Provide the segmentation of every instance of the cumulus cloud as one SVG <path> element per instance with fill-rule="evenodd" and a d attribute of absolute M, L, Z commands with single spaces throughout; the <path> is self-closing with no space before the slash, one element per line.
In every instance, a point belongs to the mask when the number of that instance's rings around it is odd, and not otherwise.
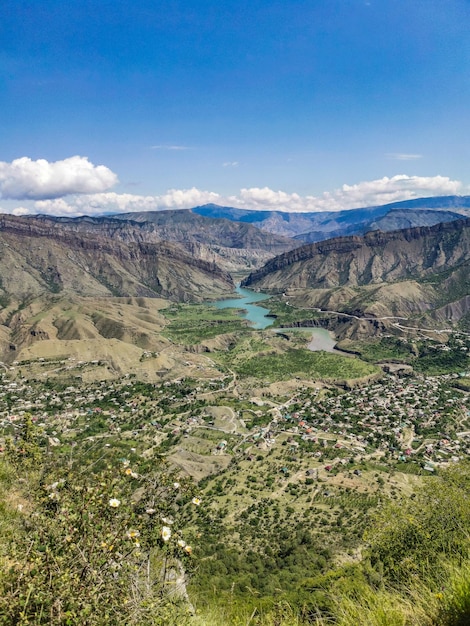
<path fill-rule="evenodd" d="M 72 205 L 62 198 L 55 198 L 57 199 L 40 200 L 35 202 L 34 206 L 36 210 L 35 213 L 47 215 L 75 216 L 84 214 L 79 209 L 80 202 L 79 198 L 72 200 Z"/>
<path fill-rule="evenodd" d="M 67 201 L 61 198 L 50 200 L 35 201 L 34 205 L 36 212 L 51 215 L 97 215 L 105 213 L 117 213 L 173 209 L 190 208 L 203 204 L 220 202 L 221 196 L 214 192 L 203 191 L 193 187 L 185 190 L 170 189 L 164 195 L 147 196 L 132 194 L 111 192 L 92 194 L 68 198 Z"/>
<path fill-rule="evenodd" d="M 142 211 L 191 208 L 195 206 L 210 203 L 256 210 L 275 210 L 291 212 L 324 211 L 337 211 L 347 209 L 379 205 L 422 197 L 445 195 L 456 195 L 465 190 L 461 182 L 443 176 L 423 177 L 402 175 L 351 184 L 345 184 L 336 190 L 325 192 L 317 196 L 286 192 L 265 187 L 242 188 L 237 195 L 224 196 L 216 192 L 201 190 L 195 187 L 188 189 L 171 189 L 160 195 L 141 195 L 125 193 L 105 192 L 39 200 L 32 205 L 33 209 L 19 207 L 13 211 L 17 214 L 38 213 L 73 216 L 84 215 L 94 215 Z"/>
<path fill-rule="evenodd" d="M 239 162 L 237 161 L 231 161 L 233 162 L 228 161 L 226 162 L 225 162 L 221 165 L 225 168 L 229 167 L 233 167 L 235 168 L 239 166 Z"/>
<path fill-rule="evenodd" d="M 397 175 L 393 177 L 385 177 L 371 181 L 366 181 L 351 185 L 344 184 L 342 187 L 331 192 L 325 192 L 319 196 L 301 196 L 296 193 L 288 193 L 281 191 L 275 191 L 267 187 L 242 189 L 239 195 L 228 198 L 233 206 L 263 210 L 308 211 L 336 211 L 384 204 L 426 196 L 447 195 L 458 194 L 462 189 L 462 183 L 444 176 L 425 177 Z"/>
<path fill-rule="evenodd" d="M 17 216 L 21 216 L 30 215 L 31 213 L 30 209 L 23 207 L 16 207 L 12 212 L 13 215 Z"/>
<path fill-rule="evenodd" d="M 87 157 L 74 156 L 53 163 L 43 159 L 34 161 L 27 157 L 18 158 L 10 162 L 0 162 L 0 197 L 5 199 L 36 200 L 54 199 L 71 194 L 86 194 L 106 191 L 118 182 L 117 176 L 108 168 L 102 165 L 95 166 Z"/>
<path fill-rule="evenodd" d="M 373 181 L 363 182 L 353 185 L 343 185 L 341 189 L 334 192 L 335 199 L 340 203 L 347 205 L 343 208 L 349 208 L 353 206 L 362 206 L 384 204 L 426 196 L 453 195 L 459 194 L 463 186 L 461 182 L 443 176 L 425 177 L 401 175 L 390 177 L 384 177 Z"/>

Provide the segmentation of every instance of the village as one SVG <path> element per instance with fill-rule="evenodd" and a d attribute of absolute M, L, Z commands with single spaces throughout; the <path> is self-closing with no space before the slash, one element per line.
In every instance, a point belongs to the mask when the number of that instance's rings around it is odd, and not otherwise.
<path fill-rule="evenodd" d="M 74 383 L 68 385 L 52 381 L 26 381 L 17 376 L 14 370 L 2 374 L 0 397 L 0 434 L 2 448 L 8 437 L 14 437 L 28 413 L 49 445 L 68 447 L 72 442 L 97 440 L 104 444 L 120 446 L 145 459 L 158 455 L 168 455 L 173 463 L 198 480 L 226 467 L 234 457 L 249 461 L 259 454 L 265 455 L 280 446 L 285 457 L 303 467 L 307 464 L 308 475 L 317 477 L 372 458 L 379 459 L 382 465 L 404 473 L 432 474 L 442 467 L 468 457 L 470 453 L 470 395 L 455 386 L 459 376 L 452 374 L 433 377 L 385 374 L 381 380 L 349 390 L 330 385 L 299 382 L 292 390 L 277 396 L 266 390 L 253 396 L 253 390 L 230 378 L 198 380 L 188 379 L 167 380 L 154 384 L 138 381 L 128 375 L 118 381 L 99 381 L 92 384 Z"/>

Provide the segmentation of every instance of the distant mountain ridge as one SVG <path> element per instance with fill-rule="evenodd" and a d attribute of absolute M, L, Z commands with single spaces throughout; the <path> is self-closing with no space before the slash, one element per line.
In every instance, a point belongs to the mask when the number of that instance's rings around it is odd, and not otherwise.
<path fill-rule="evenodd" d="M 400 223 L 396 212 L 393 228 L 404 228 L 416 225 L 431 225 L 440 221 L 447 221 L 450 214 L 453 220 L 470 213 L 470 196 L 443 196 L 441 197 L 422 198 L 376 206 L 338 211 L 312 212 L 261 211 L 226 207 L 210 204 L 193 208 L 193 212 L 206 217 L 221 217 L 235 221 L 250 223 L 265 231 L 310 242 L 319 241 L 330 238 L 353 234 L 362 234 L 377 227 L 386 230 L 390 229 L 386 222 L 379 223 L 380 219 L 397 210 L 404 210 L 403 219 Z M 438 215 L 432 214 L 439 211 Z"/>
<path fill-rule="evenodd" d="M 178 210 L 139 212 L 97 217 L 55 217 L 40 215 L 33 218 L 55 227 L 78 233 L 88 232 L 98 236 L 105 237 L 111 241 L 120 241 L 127 244 L 134 243 L 155 243 L 169 242 L 194 258 L 214 264 L 226 271 L 235 273 L 240 272 L 246 273 L 262 265 L 271 258 L 298 245 L 296 241 L 265 232 L 249 224 L 242 224 L 223 219 L 211 219 L 202 217 L 187 210 Z"/>

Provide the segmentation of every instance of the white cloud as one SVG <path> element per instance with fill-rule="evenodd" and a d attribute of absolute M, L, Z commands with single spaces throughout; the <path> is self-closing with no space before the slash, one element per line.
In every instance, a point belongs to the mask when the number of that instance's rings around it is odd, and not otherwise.
<path fill-rule="evenodd" d="M 191 148 L 189 146 L 179 145 L 152 145 L 149 149 L 156 150 L 160 150 L 179 151 L 183 151 L 188 150 Z"/>
<path fill-rule="evenodd" d="M 463 186 L 461 182 L 443 176 L 425 177 L 401 175 L 386 177 L 372 181 L 362 182 L 355 185 L 343 185 L 341 189 L 334 192 L 335 198 L 340 204 L 345 204 L 344 208 L 377 205 L 428 196 L 451 195 L 459 194 L 462 190 Z"/>
<path fill-rule="evenodd" d="M 51 215 L 97 215 L 105 213 L 117 213 L 190 208 L 203 204 L 220 202 L 222 196 L 213 192 L 203 191 L 193 187 L 185 190 L 170 189 L 164 195 L 150 196 L 143 196 L 134 194 L 109 192 L 72 197 L 67 200 L 60 198 L 52 200 L 42 200 L 34 202 L 35 212 Z"/>
<path fill-rule="evenodd" d="M 233 167 L 235 168 L 239 166 L 239 162 L 237 161 L 231 161 L 233 162 L 227 161 L 229 162 L 225 162 L 221 165 L 225 168 L 229 167 Z"/>
<path fill-rule="evenodd" d="M 31 214 L 31 210 L 27 208 L 23 207 L 16 207 L 12 212 L 13 215 L 18 216 L 22 216 L 29 215 Z"/>
<path fill-rule="evenodd" d="M 286 211 L 336 211 L 385 204 L 429 196 L 441 196 L 459 194 L 462 190 L 463 186 L 460 181 L 451 179 L 445 176 L 407 176 L 403 173 L 390 178 L 386 176 L 380 179 L 362 182 L 354 185 L 345 185 L 331 192 L 327 191 L 320 196 L 300 196 L 296 193 L 289 194 L 282 191 L 274 191 L 267 187 L 261 188 L 242 189 L 239 196 L 233 196 L 229 198 L 233 205 L 239 207 L 264 210 L 268 209 Z"/>
<path fill-rule="evenodd" d="M 331 192 L 325 192 L 319 196 L 301 196 L 296 193 L 289 194 L 282 191 L 274 191 L 268 188 L 259 188 L 241 189 L 239 196 L 233 196 L 228 199 L 233 206 L 263 210 L 306 211 L 336 211 L 384 204 L 426 196 L 447 195 L 458 194 L 462 189 L 462 183 L 442 176 L 424 177 L 398 175 L 390 178 L 386 177 L 371 181 L 360 182 L 354 185 L 344 185 L 340 188 Z"/>
<path fill-rule="evenodd" d="M 364 181 L 351 185 L 346 184 L 335 190 L 316 196 L 310 195 L 302 196 L 296 192 L 290 193 L 265 187 L 242 188 L 237 195 L 223 196 L 216 192 L 201 190 L 195 187 L 188 189 L 171 189 L 161 195 L 143 195 L 109 192 L 78 195 L 61 198 L 38 200 L 29 208 L 19 207 L 13 210 L 16 214 L 37 213 L 71 216 L 158 210 L 191 208 L 195 206 L 210 203 L 256 210 L 275 210 L 291 212 L 322 211 L 335 211 L 383 204 L 422 197 L 445 195 L 456 195 L 466 191 L 461 182 L 443 176 L 423 177 L 403 175 L 397 175 L 369 181 Z"/>
<path fill-rule="evenodd" d="M 52 162 L 42 159 L 34 161 L 27 157 L 18 158 L 11 162 L 0 162 L 0 197 L 7 199 L 28 199 L 37 200 L 58 198 L 70 194 L 94 193 L 104 191 L 110 188 L 118 182 L 117 176 L 108 168 L 102 165 L 96 166 L 91 163 L 87 157 L 73 156 L 60 161 Z"/>
<path fill-rule="evenodd" d="M 398 153 L 388 153 L 385 155 L 389 158 L 396 160 L 400 160 L 405 161 L 421 159 L 424 156 L 420 154 Z"/>
<path fill-rule="evenodd" d="M 84 214 L 83 211 L 79 210 L 80 203 L 80 199 L 78 196 L 76 199 L 72 199 L 72 205 L 62 198 L 35 201 L 34 206 L 36 210 L 35 213 L 47 215 L 75 216 Z"/>

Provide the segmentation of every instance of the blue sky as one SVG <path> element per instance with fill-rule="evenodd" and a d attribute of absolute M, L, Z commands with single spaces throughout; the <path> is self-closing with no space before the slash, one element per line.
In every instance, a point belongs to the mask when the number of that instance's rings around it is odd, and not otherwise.
<path fill-rule="evenodd" d="M 0 0 L 0 208 L 5 212 L 70 214 L 194 206 L 208 201 L 247 207 L 293 210 L 335 210 L 422 196 L 470 193 L 469 157 L 470 153 L 470 2 L 466 0 L 183 0 Z"/>

